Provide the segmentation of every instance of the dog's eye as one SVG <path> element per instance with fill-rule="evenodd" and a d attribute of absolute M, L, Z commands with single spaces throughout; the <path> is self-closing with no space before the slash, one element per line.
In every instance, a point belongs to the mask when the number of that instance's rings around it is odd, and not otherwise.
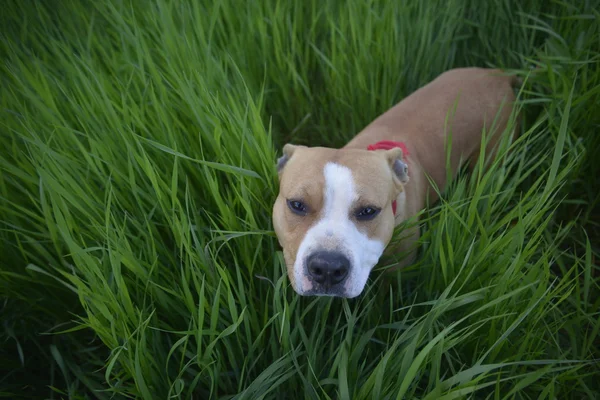
<path fill-rule="evenodd" d="M 287 200 L 287 204 L 291 211 L 299 215 L 306 215 L 307 211 L 307 206 L 300 201 L 294 200 Z"/>
<path fill-rule="evenodd" d="M 360 220 L 370 220 L 374 218 L 375 218 L 380 211 L 380 209 L 373 207 L 367 207 L 360 209 L 356 214 L 356 218 Z"/>

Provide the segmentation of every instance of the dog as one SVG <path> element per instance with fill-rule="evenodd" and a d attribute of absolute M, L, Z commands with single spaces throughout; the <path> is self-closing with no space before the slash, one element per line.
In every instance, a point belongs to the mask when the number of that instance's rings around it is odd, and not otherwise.
<path fill-rule="evenodd" d="M 498 140 L 507 128 L 514 108 L 519 79 L 497 69 L 477 68 L 460 68 L 447 71 L 413 93 L 374 120 L 341 149 L 286 144 L 276 166 L 279 178 L 279 192 L 272 209 L 273 228 L 283 252 L 291 285 L 299 295 L 354 298 L 362 293 L 371 271 L 390 242 L 396 226 L 411 218 L 416 218 L 428 203 L 435 202 L 448 183 L 465 163 L 473 166 L 479 159 L 484 131 L 489 139 L 484 149 L 487 162 L 495 157 Z M 398 250 L 407 254 L 399 269 L 414 262 L 420 229 L 416 223 L 398 245 Z M 512 134 L 516 134 L 518 124 L 516 120 Z M 449 164 L 446 150 L 450 142 Z"/>

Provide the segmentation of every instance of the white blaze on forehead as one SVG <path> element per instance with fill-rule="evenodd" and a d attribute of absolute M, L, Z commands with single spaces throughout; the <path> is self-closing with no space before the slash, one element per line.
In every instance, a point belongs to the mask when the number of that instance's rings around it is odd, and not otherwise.
<path fill-rule="evenodd" d="M 351 170 L 347 167 L 332 163 L 327 163 L 324 169 L 325 182 L 324 205 L 323 214 L 330 222 L 341 222 L 348 218 L 352 204 L 356 198 L 356 193 L 354 181 Z"/>
<path fill-rule="evenodd" d="M 359 230 L 355 223 L 351 218 L 352 208 L 357 197 L 357 193 L 351 169 L 335 163 L 327 163 L 324 168 L 325 185 L 324 189 L 324 203 L 320 218 L 315 225 L 309 229 L 299 247 L 294 266 L 294 274 L 298 289 L 301 294 L 312 289 L 313 285 L 309 277 L 305 262 L 307 257 L 314 252 L 320 250 L 340 252 L 348 258 L 351 264 L 348 277 L 344 284 L 345 294 L 351 298 L 361 294 L 370 272 L 379 259 L 384 249 L 383 243 L 379 240 L 371 239 Z"/>

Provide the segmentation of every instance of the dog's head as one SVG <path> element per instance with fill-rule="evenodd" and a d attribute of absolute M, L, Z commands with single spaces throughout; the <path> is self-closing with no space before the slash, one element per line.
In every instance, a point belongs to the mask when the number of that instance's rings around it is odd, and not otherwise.
<path fill-rule="evenodd" d="M 402 150 L 398 148 L 381 151 L 298 146 L 287 144 L 277 164 L 280 186 L 280 191 L 273 208 L 273 220 L 275 232 L 282 247 L 290 281 L 296 292 L 301 295 L 316 295 L 346 297 L 350 298 L 358 296 L 363 290 L 371 270 L 376 264 L 392 236 L 395 224 L 392 202 L 398 199 L 398 208 L 403 209 L 403 188 L 408 181 L 407 166 L 403 160 Z"/>

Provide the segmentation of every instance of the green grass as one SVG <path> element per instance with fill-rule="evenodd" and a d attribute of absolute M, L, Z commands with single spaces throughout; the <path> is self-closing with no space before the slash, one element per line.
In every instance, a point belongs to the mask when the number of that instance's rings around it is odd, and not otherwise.
<path fill-rule="evenodd" d="M 1 5 L 0 185 L 0 396 L 11 398 L 221 398 L 254 399 L 304 398 L 535 399 L 592 399 L 600 396 L 600 133 L 600 2 L 475 0 L 381 2 L 301 1 L 292 2 L 76 1 L 9 1 Z M 278 186 L 273 163 L 285 142 L 339 146 L 384 110 L 448 68 L 471 65 L 505 67 L 526 79 L 520 95 L 523 124 L 520 139 L 506 145 L 497 162 L 485 174 L 477 167 L 472 176 L 461 175 L 424 214 L 420 256 L 415 266 L 386 278 L 380 271 L 395 264 L 394 254 L 385 255 L 363 295 L 357 299 L 299 298 L 290 287 L 269 217 Z"/>

